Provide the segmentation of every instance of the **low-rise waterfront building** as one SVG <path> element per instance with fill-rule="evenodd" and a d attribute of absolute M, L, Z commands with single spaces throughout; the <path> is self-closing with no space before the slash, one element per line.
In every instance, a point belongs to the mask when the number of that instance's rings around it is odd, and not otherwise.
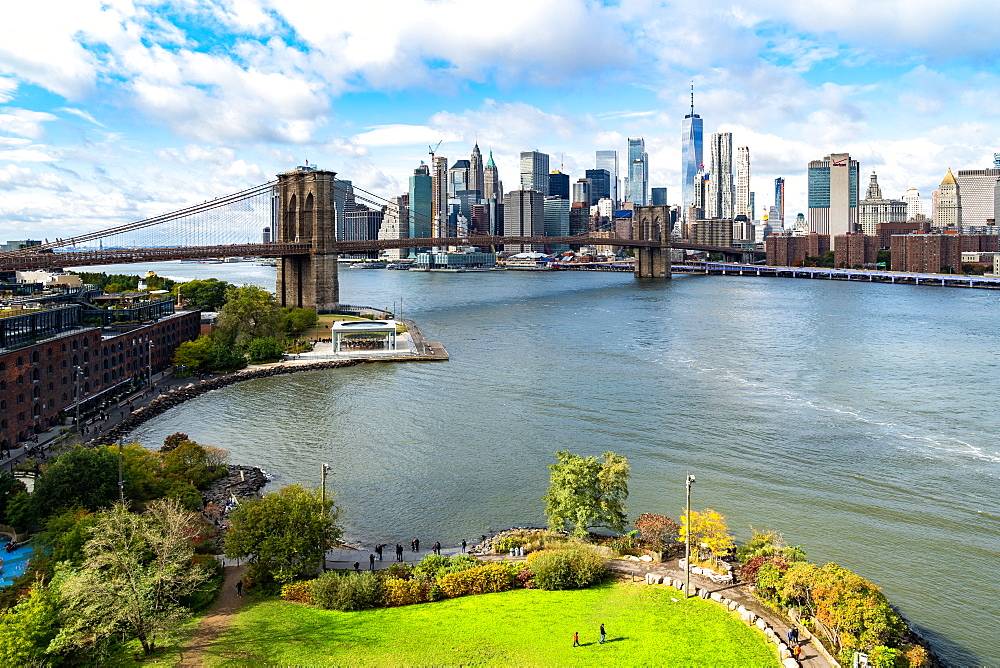
<path fill-rule="evenodd" d="M 830 237 L 826 234 L 811 233 L 806 235 L 786 234 L 773 234 L 765 238 L 766 264 L 776 266 L 801 266 L 810 257 L 819 257 L 831 250 L 830 245 Z"/>
<path fill-rule="evenodd" d="M 961 273 L 962 234 L 907 234 L 891 236 L 891 270 L 898 271 L 924 273 Z"/>
<path fill-rule="evenodd" d="M 873 268 L 877 262 L 878 246 L 878 238 L 874 236 L 861 234 L 852 234 L 848 235 L 839 235 L 835 241 L 834 248 L 834 266 L 840 268 Z"/>

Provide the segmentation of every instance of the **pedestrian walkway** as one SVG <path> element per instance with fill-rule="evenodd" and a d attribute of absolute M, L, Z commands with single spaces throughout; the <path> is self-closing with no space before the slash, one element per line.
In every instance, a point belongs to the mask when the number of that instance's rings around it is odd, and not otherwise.
<path fill-rule="evenodd" d="M 246 566 L 224 566 L 225 578 L 219 597 L 212 609 L 201 619 L 197 628 L 181 652 L 181 658 L 177 668 L 195 668 L 204 665 L 206 652 L 213 642 L 228 629 L 233 616 L 246 600 L 237 593 L 236 584 L 246 572 Z"/>
<path fill-rule="evenodd" d="M 339 549 L 327 551 L 327 570 L 335 570 L 340 569 L 353 570 L 355 561 L 359 563 L 359 570 L 369 570 L 369 555 L 374 553 L 374 546 L 362 549 Z M 425 545 L 422 541 L 419 551 L 415 552 L 411 550 L 408 540 L 403 546 L 402 561 L 414 565 L 432 552 L 430 545 Z M 376 558 L 374 565 L 374 570 L 382 570 L 396 563 L 395 544 L 384 546 L 382 562 Z M 460 546 L 442 547 L 440 551 L 440 555 L 451 557 L 463 553 Z"/>

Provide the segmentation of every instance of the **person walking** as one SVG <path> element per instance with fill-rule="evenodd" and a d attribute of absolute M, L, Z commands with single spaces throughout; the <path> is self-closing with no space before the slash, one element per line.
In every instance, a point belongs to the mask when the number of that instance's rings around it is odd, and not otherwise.
<path fill-rule="evenodd" d="M 600 639 L 599 644 L 604 644 L 606 638 L 605 625 L 602 623 L 600 626 Z"/>
<path fill-rule="evenodd" d="M 354 561 L 354 570 L 355 572 L 360 574 L 360 562 L 356 561 L 355 563 Z"/>
<path fill-rule="evenodd" d="M 369 570 L 372 571 L 374 570 L 375 555 L 374 553 L 370 553 L 369 558 Z"/>
<path fill-rule="evenodd" d="M 461 542 L 461 549 L 462 553 L 465 553 L 466 551 L 467 544 L 465 539 L 464 538 Z"/>
<path fill-rule="evenodd" d="M 242 598 L 243 583 L 242 578 L 238 580 L 237 579 L 236 585 L 235 585 L 238 597 Z"/>
<path fill-rule="evenodd" d="M 400 562 L 402 561 L 402 559 L 403 549 L 401 544 L 397 543 L 396 546 L 396 560 Z"/>
<path fill-rule="evenodd" d="M 418 538 L 414 538 L 413 543 L 414 548 L 414 552 L 419 552 L 419 546 L 420 542 Z"/>
<path fill-rule="evenodd" d="M 575 632 L 573 636 L 573 647 L 579 647 L 581 646 L 579 642 L 579 636 L 578 632 Z"/>
<path fill-rule="evenodd" d="M 375 547 L 375 553 L 379 562 L 383 561 L 383 555 L 382 551 L 384 546 L 383 544 L 377 544 Z"/>

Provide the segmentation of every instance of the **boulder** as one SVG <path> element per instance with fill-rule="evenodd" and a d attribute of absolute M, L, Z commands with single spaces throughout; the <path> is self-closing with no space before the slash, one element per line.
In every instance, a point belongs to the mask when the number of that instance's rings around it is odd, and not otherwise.
<path fill-rule="evenodd" d="M 759 617 L 756 621 L 756 626 L 762 631 L 769 628 L 765 620 Z"/>
<path fill-rule="evenodd" d="M 714 601 L 720 603 L 722 602 L 722 595 L 717 592 L 713 592 L 710 594 L 710 598 Z"/>
<path fill-rule="evenodd" d="M 791 657 L 781 659 L 783 668 L 798 668 L 800 665 L 799 661 Z"/>
<path fill-rule="evenodd" d="M 647 555 L 642 555 L 639 559 L 644 562 L 652 562 L 653 558 L 651 556 Z"/>

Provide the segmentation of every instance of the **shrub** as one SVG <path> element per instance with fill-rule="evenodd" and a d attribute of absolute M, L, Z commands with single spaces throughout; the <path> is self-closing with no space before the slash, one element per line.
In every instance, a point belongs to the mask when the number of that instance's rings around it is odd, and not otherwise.
<path fill-rule="evenodd" d="M 606 545 L 620 555 L 633 555 L 637 556 L 641 551 L 641 541 L 637 536 L 629 535 L 625 535 L 612 538 L 606 542 Z"/>
<path fill-rule="evenodd" d="M 382 572 L 386 577 L 404 580 L 410 580 L 413 576 L 414 567 L 406 562 L 394 562 L 387 568 L 382 571 Z"/>
<path fill-rule="evenodd" d="M 500 562 L 493 562 L 458 572 L 449 574 L 439 579 L 438 583 L 445 596 L 450 597 L 500 592 L 512 589 L 514 585 L 515 570 L 512 565 Z"/>
<path fill-rule="evenodd" d="M 874 668 L 908 668 L 908 662 L 901 650 L 882 646 L 877 646 L 868 651 L 869 664 Z M 851 652 L 851 659 L 853 659 L 853 652 Z"/>
<path fill-rule="evenodd" d="M 515 580 L 517 585 L 526 589 L 535 589 L 534 574 L 529 566 L 521 564 L 522 567 L 517 570 Z"/>
<path fill-rule="evenodd" d="M 287 584 L 282 586 L 280 594 L 282 599 L 284 600 L 307 604 L 313 603 L 312 592 L 313 580 L 307 581 L 299 581 Z"/>
<path fill-rule="evenodd" d="M 429 583 L 417 580 L 408 580 L 392 577 L 384 578 L 384 585 L 385 605 L 392 607 L 421 603 L 428 601 Z"/>
<path fill-rule="evenodd" d="M 926 668 L 931 665 L 929 653 L 926 648 L 919 646 L 909 646 L 904 648 L 904 656 L 911 668 Z"/>
<path fill-rule="evenodd" d="M 554 550 L 545 550 L 529 555 L 527 563 L 534 575 L 533 580 L 537 587 L 546 590 L 558 590 L 584 588 L 601 580 L 607 575 L 607 564 L 605 559 L 584 547 L 577 546 Z"/>
<path fill-rule="evenodd" d="M 438 571 L 438 578 L 451 573 L 456 573 L 474 568 L 480 565 L 480 561 L 469 555 L 462 554 L 452 557 L 449 564 Z"/>
<path fill-rule="evenodd" d="M 423 557 L 414 569 L 414 575 L 418 578 L 431 580 L 435 579 L 440 571 L 449 566 L 451 559 L 446 556 L 434 554 L 429 554 Z"/>
<path fill-rule="evenodd" d="M 326 572 L 312 582 L 311 592 L 313 602 L 321 608 L 345 611 L 352 611 L 382 607 L 387 599 L 383 578 L 372 572 L 364 572 L 360 574 L 345 574 L 334 572 Z"/>
<path fill-rule="evenodd" d="M 510 549 L 518 547 L 523 547 L 528 542 L 524 534 L 514 534 L 512 535 L 506 536 L 497 541 L 494 548 L 497 553 L 509 552 Z"/>
<path fill-rule="evenodd" d="M 634 526 L 643 542 L 652 549 L 658 551 L 665 551 L 677 545 L 680 525 L 668 516 L 658 514 L 644 513 L 634 521 Z"/>

